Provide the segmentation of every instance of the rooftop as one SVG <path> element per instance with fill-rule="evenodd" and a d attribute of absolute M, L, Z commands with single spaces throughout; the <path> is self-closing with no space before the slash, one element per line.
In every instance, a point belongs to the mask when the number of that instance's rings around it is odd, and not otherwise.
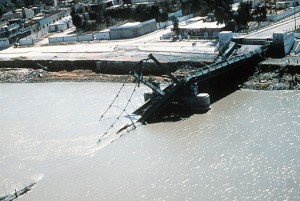
<path fill-rule="evenodd" d="M 203 21 L 204 17 L 196 17 L 181 23 L 179 25 L 180 28 L 192 29 L 196 29 L 211 28 L 224 28 L 225 26 L 225 24 L 218 24 L 218 22 L 217 21 L 211 22 L 205 22 Z"/>

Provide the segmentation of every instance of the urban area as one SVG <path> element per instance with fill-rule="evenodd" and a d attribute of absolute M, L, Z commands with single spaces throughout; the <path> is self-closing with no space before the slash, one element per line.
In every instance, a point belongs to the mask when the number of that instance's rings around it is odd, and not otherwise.
<path fill-rule="evenodd" d="M 52 61 L 52 69 L 56 71 L 61 70 L 69 70 L 63 62 L 73 60 L 104 60 L 131 61 L 133 56 L 138 60 L 142 59 L 152 52 L 159 53 L 165 53 L 170 52 L 170 54 L 160 54 L 171 60 L 175 60 L 173 54 L 186 54 L 181 60 L 190 60 L 203 66 L 203 62 L 211 63 L 216 55 L 212 54 L 212 47 L 214 53 L 218 52 L 218 45 L 219 33 L 223 31 L 229 31 L 233 33 L 232 38 L 237 40 L 241 39 L 254 38 L 267 41 L 271 41 L 274 32 L 284 32 L 288 35 L 293 32 L 293 45 L 285 46 L 284 55 L 279 55 L 286 60 L 286 55 L 294 55 L 298 53 L 297 30 L 299 26 L 297 22 L 299 8 L 299 1 L 203 1 L 199 0 L 179 1 L 155 1 L 134 0 L 130 1 L 1 1 L 0 8 L 1 13 L 0 29 L 1 67 L 1 82 L 8 82 L 18 81 L 14 75 L 15 71 L 6 71 L 9 67 L 26 67 L 18 77 L 30 81 L 38 80 L 32 76 L 42 74 L 28 72 L 29 68 L 48 67 Z M 73 65 L 75 70 L 82 76 L 86 73 L 81 69 L 90 69 L 94 72 L 98 65 L 93 63 L 88 65 Z M 107 79 L 107 76 L 91 74 L 89 79 Z M 286 65 L 282 60 L 272 60 L 272 64 L 279 66 Z M 121 74 L 128 72 L 128 67 L 119 73 L 114 73 L 113 67 L 111 71 L 105 71 L 109 74 Z M 292 56 L 289 64 L 297 64 L 298 60 Z M 73 73 L 61 73 L 61 80 L 67 77 Z M 32 78 L 26 78 L 26 72 L 30 74 Z M 85 53 L 91 54 L 79 54 L 86 47 Z M 21 66 L 17 63 L 20 60 L 24 61 Z M 269 36 L 264 34 L 268 28 Z M 55 60 L 61 65 L 55 65 Z M 280 24 L 287 24 L 283 28 Z M 127 44 L 121 40 L 128 40 Z M 58 74 L 53 72 L 51 76 Z M 265 73 L 262 77 L 268 77 Z M 69 51 L 72 45 L 73 50 Z M 69 53 L 60 53 L 60 51 Z M 26 50 L 26 54 L 22 53 Z"/>
<path fill-rule="evenodd" d="M 300 53 L 300 0 L 0 0 L 0 113 L 4 114 L 0 119 L 0 163 L 1 169 L 0 176 L 0 201 L 25 200 L 300 200 L 299 125 Z M 142 99 L 141 103 L 129 113 L 128 108 Z M 143 83 L 141 98 L 137 89 Z M 132 92 L 124 92 L 127 84 Z M 94 122 L 100 110 L 102 115 Z"/>

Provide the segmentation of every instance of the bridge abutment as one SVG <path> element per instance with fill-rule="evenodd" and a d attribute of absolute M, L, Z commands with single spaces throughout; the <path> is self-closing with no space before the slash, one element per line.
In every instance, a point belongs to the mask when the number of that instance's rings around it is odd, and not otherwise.
<path fill-rule="evenodd" d="M 273 33 L 273 42 L 271 46 L 270 51 L 271 55 L 275 57 L 283 57 L 290 53 L 291 50 L 293 46 L 295 38 L 294 37 L 294 33 L 280 32 L 275 32 L 277 33 Z"/>
<path fill-rule="evenodd" d="M 219 44 L 218 48 L 220 49 L 224 47 L 231 41 L 232 41 L 233 37 L 233 32 L 231 31 L 223 31 L 219 33 Z"/>

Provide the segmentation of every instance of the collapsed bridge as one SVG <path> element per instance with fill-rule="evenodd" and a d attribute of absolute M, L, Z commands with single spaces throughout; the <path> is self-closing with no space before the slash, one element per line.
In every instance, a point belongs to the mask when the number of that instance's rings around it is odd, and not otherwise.
<path fill-rule="evenodd" d="M 118 130 L 117 134 L 124 130 L 129 131 L 136 128 L 136 123 L 145 124 L 154 120 L 158 117 L 163 115 L 170 108 L 182 108 L 186 111 L 190 111 L 196 113 L 209 111 L 210 107 L 210 99 L 209 95 L 200 91 L 198 87 L 198 83 L 216 77 L 220 76 L 235 69 L 241 69 L 246 68 L 249 63 L 262 61 L 269 47 L 269 44 L 261 45 L 244 45 L 240 46 L 233 42 L 229 42 L 219 50 L 219 55 L 217 56 L 212 64 L 192 70 L 184 70 L 184 76 L 176 76 L 176 72 L 172 73 L 155 58 L 153 54 L 149 54 L 148 58 L 140 60 L 131 70 L 130 74 L 136 79 L 137 83 L 125 107 L 120 114 L 98 141 L 99 142 L 108 135 L 109 130 L 114 128 L 115 123 L 121 118 L 122 114 L 126 113 L 126 116 L 130 118 L 130 122 Z M 143 75 L 144 63 L 151 60 L 167 75 L 170 80 L 169 84 L 165 87 L 161 88 L 158 82 L 145 79 Z M 132 120 L 131 115 L 126 112 L 126 109 L 137 87 L 142 83 L 152 89 L 152 93 L 148 93 L 144 94 L 145 103 L 133 112 L 133 114 L 138 116 L 137 120 Z M 119 95 L 124 84 L 109 107 L 100 118 L 100 121 L 106 112 L 107 112 Z"/>
<path fill-rule="evenodd" d="M 148 97 L 146 102 L 133 113 L 141 116 L 138 122 L 144 123 L 152 120 L 158 116 L 171 104 L 180 104 L 191 110 L 197 111 L 202 110 L 207 110 L 210 108 L 203 101 L 203 95 L 200 95 L 197 84 L 202 81 L 212 78 L 236 68 L 241 68 L 249 62 L 256 60 L 262 60 L 268 46 L 257 46 L 251 51 L 241 51 L 242 47 L 239 51 L 236 47 L 232 48 L 230 56 L 223 54 L 216 58 L 215 62 L 200 69 L 188 71 L 186 76 L 180 79 L 177 78 L 159 63 L 159 62 L 151 53 L 148 58 L 140 61 L 130 72 L 137 80 L 151 88 L 153 92 Z M 150 59 L 154 61 L 159 68 L 163 69 L 172 81 L 165 89 L 161 89 L 157 83 L 144 80 L 142 75 L 143 63 L 144 62 Z"/>

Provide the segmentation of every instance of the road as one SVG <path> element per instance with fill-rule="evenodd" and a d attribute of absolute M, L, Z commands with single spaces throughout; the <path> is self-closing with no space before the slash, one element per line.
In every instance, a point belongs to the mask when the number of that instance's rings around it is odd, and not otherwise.
<path fill-rule="evenodd" d="M 293 31 L 295 26 L 295 21 L 296 23 L 297 28 L 298 28 L 300 24 L 300 18 L 298 13 L 296 18 L 294 18 L 292 17 L 288 19 L 272 24 L 272 25 L 265 28 L 259 30 L 253 33 L 248 34 L 244 36 L 244 38 L 253 39 L 251 38 L 264 39 L 269 39 L 273 37 L 273 33 L 276 32 L 288 32 Z"/>
<path fill-rule="evenodd" d="M 11 47 L 1 51 L 1 55 L 0 60 L 24 59 L 41 60 L 39 59 L 52 60 L 119 60 L 123 60 L 134 61 L 146 58 L 148 54 L 155 53 L 165 55 L 175 55 L 180 57 L 186 55 L 190 58 L 192 54 L 196 57 L 205 57 L 204 54 L 216 55 L 215 50 L 216 41 L 195 41 L 189 40 L 173 41 L 168 41 L 160 40 L 160 37 L 164 34 L 171 32 L 171 27 L 168 28 L 160 30 L 154 32 L 134 39 L 101 41 L 84 42 L 65 45 L 61 45 L 57 44 L 53 45 L 48 45 L 48 39 L 46 38 L 40 41 L 33 46 L 29 47 Z M 61 36 L 62 33 L 52 34 L 51 37 L 57 36 Z"/>

